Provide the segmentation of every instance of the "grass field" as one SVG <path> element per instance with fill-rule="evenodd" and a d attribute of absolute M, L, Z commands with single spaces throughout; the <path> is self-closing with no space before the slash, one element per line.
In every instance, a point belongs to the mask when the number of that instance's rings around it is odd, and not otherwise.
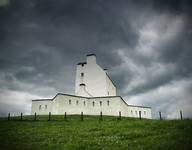
<path fill-rule="evenodd" d="M 25 150 L 29 149 L 36 150 L 58 150 L 62 149 L 67 150 L 133 150 L 149 150 L 153 149 L 166 150 L 188 150 L 192 149 L 192 120 L 176 120 L 168 121 L 150 120 L 142 119 L 142 120 L 130 118 L 123 118 L 120 120 L 114 117 L 103 117 L 103 121 L 99 121 L 99 116 L 88 116 L 84 117 L 84 121 L 80 121 L 80 116 L 68 116 L 67 121 L 63 120 L 63 116 L 52 116 L 51 121 L 47 121 L 48 116 L 38 116 L 38 121 L 33 121 L 33 116 L 24 116 L 23 121 L 19 121 L 19 117 L 11 118 L 11 120 L 7 122 L 7 118 L 0 118 L 0 149 L 5 150 L 13 149 L 14 150 Z"/>

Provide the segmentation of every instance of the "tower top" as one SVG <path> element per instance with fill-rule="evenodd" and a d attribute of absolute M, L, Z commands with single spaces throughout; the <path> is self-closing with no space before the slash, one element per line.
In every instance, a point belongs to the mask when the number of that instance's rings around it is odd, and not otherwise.
<path fill-rule="evenodd" d="M 113 82 L 109 77 L 107 73 L 107 70 L 102 68 L 98 63 L 97 65 L 96 56 L 96 55 L 92 53 L 86 55 L 86 62 L 84 62 L 78 63 L 78 65 L 76 69 L 75 91 L 75 95 L 79 96 L 92 97 L 111 96 L 116 96 L 116 88 Z"/>
<path fill-rule="evenodd" d="M 85 56 L 87 57 L 86 60 L 87 64 L 96 64 L 96 55 L 94 54 L 89 54 Z"/>
<path fill-rule="evenodd" d="M 92 53 L 88 54 L 85 56 L 96 56 L 96 54 Z"/>

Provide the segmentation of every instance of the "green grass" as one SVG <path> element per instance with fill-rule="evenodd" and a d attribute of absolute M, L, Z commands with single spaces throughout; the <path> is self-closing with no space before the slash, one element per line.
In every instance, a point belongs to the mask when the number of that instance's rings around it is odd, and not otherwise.
<path fill-rule="evenodd" d="M 99 116 L 88 116 L 84 117 L 84 121 L 80 121 L 80 116 L 68 116 L 67 121 L 64 121 L 63 116 L 52 116 L 52 121 L 47 121 L 48 116 L 38 116 L 37 121 L 33 121 L 33 116 L 24 116 L 23 121 L 19 121 L 20 117 L 11 118 L 11 121 L 7 121 L 7 118 L 0 118 L 0 149 L 5 150 L 13 149 L 14 150 L 32 149 L 33 150 L 58 150 L 62 149 L 67 150 L 113 150 L 149 150 L 153 149 L 164 150 L 188 150 L 192 149 L 192 120 L 174 120 L 168 121 L 150 120 L 144 119 L 142 120 L 130 118 L 124 118 L 123 117 L 121 121 L 114 117 L 103 117 L 103 121 L 99 121 Z"/>

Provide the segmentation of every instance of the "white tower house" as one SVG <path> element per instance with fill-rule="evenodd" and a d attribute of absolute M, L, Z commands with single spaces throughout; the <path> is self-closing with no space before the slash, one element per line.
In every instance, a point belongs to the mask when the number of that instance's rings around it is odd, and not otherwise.
<path fill-rule="evenodd" d="M 101 68 L 97 63 L 96 60 L 96 55 L 94 54 L 88 54 L 86 57 L 86 62 L 81 62 L 77 64 L 76 74 L 75 87 L 75 95 L 80 96 L 89 97 L 93 97 L 112 96 L 116 96 L 116 88 L 113 82 L 109 77 L 106 71 Z"/>

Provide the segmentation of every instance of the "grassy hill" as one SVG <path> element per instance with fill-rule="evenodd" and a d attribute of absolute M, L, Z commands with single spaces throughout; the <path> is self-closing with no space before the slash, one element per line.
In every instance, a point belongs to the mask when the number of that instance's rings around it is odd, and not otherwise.
<path fill-rule="evenodd" d="M 176 120 L 168 121 L 150 120 L 142 119 L 142 120 L 130 118 L 123 118 L 120 120 L 114 117 L 103 117 L 103 121 L 99 121 L 99 116 L 88 116 L 84 117 L 84 121 L 81 121 L 80 116 L 68 116 L 66 122 L 63 116 L 52 116 L 51 121 L 47 121 L 48 116 L 38 116 L 38 121 L 33 121 L 33 116 L 24 116 L 23 121 L 19 121 L 20 117 L 15 117 L 8 121 L 7 122 L 7 118 L 0 118 L 0 149 L 5 150 L 13 149 L 16 150 L 30 149 L 35 150 L 58 150 L 62 149 L 67 150 L 113 150 L 126 150 L 124 149 L 133 150 L 149 150 L 153 149 L 182 150 L 187 150 L 192 149 L 192 120 Z"/>

